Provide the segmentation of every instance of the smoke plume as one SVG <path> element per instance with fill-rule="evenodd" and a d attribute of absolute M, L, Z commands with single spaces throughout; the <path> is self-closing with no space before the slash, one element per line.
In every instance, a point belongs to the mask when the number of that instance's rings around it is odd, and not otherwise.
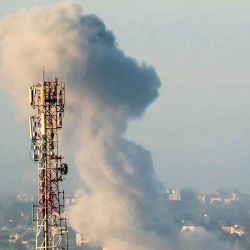
<path fill-rule="evenodd" d="M 15 98 L 23 113 L 27 112 L 27 88 L 32 82 L 41 80 L 41 70 L 45 65 L 47 78 L 57 76 L 67 82 L 67 96 L 68 128 L 65 136 L 68 144 L 67 148 L 75 155 L 75 164 L 84 187 L 76 193 L 77 204 L 70 209 L 70 223 L 74 229 L 84 234 L 91 243 L 104 246 L 111 250 L 125 250 L 129 249 L 144 250 L 154 249 L 159 250 L 174 249 L 175 229 L 171 222 L 171 218 L 167 216 L 167 208 L 161 205 L 160 195 L 162 186 L 155 178 L 150 152 L 134 142 L 126 140 L 123 136 L 129 121 L 141 116 L 149 105 L 157 98 L 160 81 L 154 69 L 144 64 L 140 64 L 128 56 L 119 48 L 112 32 L 107 30 L 103 22 L 97 16 L 84 14 L 80 6 L 68 3 L 59 5 L 35 8 L 31 10 L 22 10 L 6 18 L 0 24 L 0 43 L 2 50 L 2 75 L 6 80 L 3 86 Z"/>

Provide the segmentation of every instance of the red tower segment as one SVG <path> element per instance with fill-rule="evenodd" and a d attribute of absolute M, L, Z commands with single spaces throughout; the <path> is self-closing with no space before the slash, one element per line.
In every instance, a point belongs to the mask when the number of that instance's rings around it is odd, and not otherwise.
<path fill-rule="evenodd" d="M 38 187 L 37 204 L 33 206 L 33 220 L 36 221 L 36 249 L 42 250 L 43 249 L 49 250 L 60 249 L 68 249 L 68 233 L 66 217 L 64 209 L 64 190 L 60 191 L 59 187 L 59 183 L 63 181 L 64 177 L 68 171 L 68 165 L 62 162 L 63 157 L 58 153 L 58 131 L 62 126 L 62 120 L 64 112 L 65 98 L 65 87 L 64 83 L 58 83 L 57 79 L 54 81 L 44 81 L 40 83 L 33 84 L 29 90 L 30 105 L 36 110 L 36 115 L 29 117 L 30 127 L 30 137 L 32 141 L 33 160 L 37 162 L 38 170 Z"/>

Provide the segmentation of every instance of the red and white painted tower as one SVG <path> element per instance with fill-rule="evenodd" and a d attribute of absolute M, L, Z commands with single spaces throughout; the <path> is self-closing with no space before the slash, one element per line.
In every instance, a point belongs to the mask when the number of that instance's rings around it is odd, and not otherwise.
<path fill-rule="evenodd" d="M 61 81 L 60 84 L 56 78 L 54 81 L 46 81 L 35 83 L 29 88 L 29 95 L 30 105 L 36 110 L 36 114 L 29 118 L 30 128 L 30 136 L 32 143 L 32 157 L 35 162 L 37 162 L 38 170 L 38 185 L 37 204 L 33 205 L 33 221 L 36 221 L 36 250 L 45 250 L 68 249 L 68 233 L 66 217 L 64 209 L 64 190 L 60 190 L 59 185 L 63 180 L 68 171 L 68 165 L 63 162 L 63 158 L 58 151 L 58 130 L 62 128 L 62 121 L 64 112 L 65 98 L 65 85 Z"/>

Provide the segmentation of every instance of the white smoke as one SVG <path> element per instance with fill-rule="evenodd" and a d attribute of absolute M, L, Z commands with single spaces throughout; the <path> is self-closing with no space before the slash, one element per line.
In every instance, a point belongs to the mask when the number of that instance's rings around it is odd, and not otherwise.
<path fill-rule="evenodd" d="M 70 221 L 73 228 L 87 236 L 90 242 L 104 246 L 111 250 L 123 250 L 127 249 L 146 250 L 166 250 L 174 249 L 175 234 L 173 234 L 174 228 L 164 207 L 158 208 L 161 185 L 155 179 L 153 166 L 150 152 L 133 142 L 124 139 L 123 135 L 130 119 L 141 116 L 147 107 L 158 95 L 160 81 L 154 69 L 145 65 L 139 65 L 136 61 L 125 55 L 123 51 L 118 48 L 114 35 L 108 30 L 100 19 L 93 15 L 84 15 L 80 6 L 67 3 L 64 4 L 19 11 L 3 20 L 0 26 L 0 43 L 2 50 L 2 73 L 6 80 L 3 86 L 15 98 L 23 113 L 27 111 L 27 89 L 31 82 L 41 80 L 41 70 L 45 65 L 48 78 L 55 76 L 65 80 L 67 84 L 67 109 L 70 126 L 65 137 L 70 138 L 68 148 L 75 156 L 75 163 L 84 187 L 76 196 L 77 204 L 70 210 Z"/>

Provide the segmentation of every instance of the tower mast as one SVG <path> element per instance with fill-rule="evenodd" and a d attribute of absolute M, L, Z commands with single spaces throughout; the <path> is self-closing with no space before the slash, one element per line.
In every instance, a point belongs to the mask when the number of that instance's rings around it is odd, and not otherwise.
<path fill-rule="evenodd" d="M 29 89 L 29 98 L 30 104 L 37 113 L 29 118 L 30 130 L 30 136 L 32 143 L 32 148 L 33 152 L 32 157 L 37 164 L 38 171 L 37 176 L 38 191 L 37 196 L 37 204 L 33 205 L 33 221 L 36 221 L 36 250 L 47 250 L 68 249 L 68 233 L 66 217 L 64 209 L 64 190 L 60 190 L 59 185 L 63 180 L 68 171 L 68 165 L 62 162 L 63 158 L 58 151 L 58 132 L 62 127 L 62 120 L 64 112 L 65 98 L 65 85 L 61 82 L 59 83 L 57 78 L 53 81 L 45 81 L 43 72 L 43 82 L 34 83 Z"/>

